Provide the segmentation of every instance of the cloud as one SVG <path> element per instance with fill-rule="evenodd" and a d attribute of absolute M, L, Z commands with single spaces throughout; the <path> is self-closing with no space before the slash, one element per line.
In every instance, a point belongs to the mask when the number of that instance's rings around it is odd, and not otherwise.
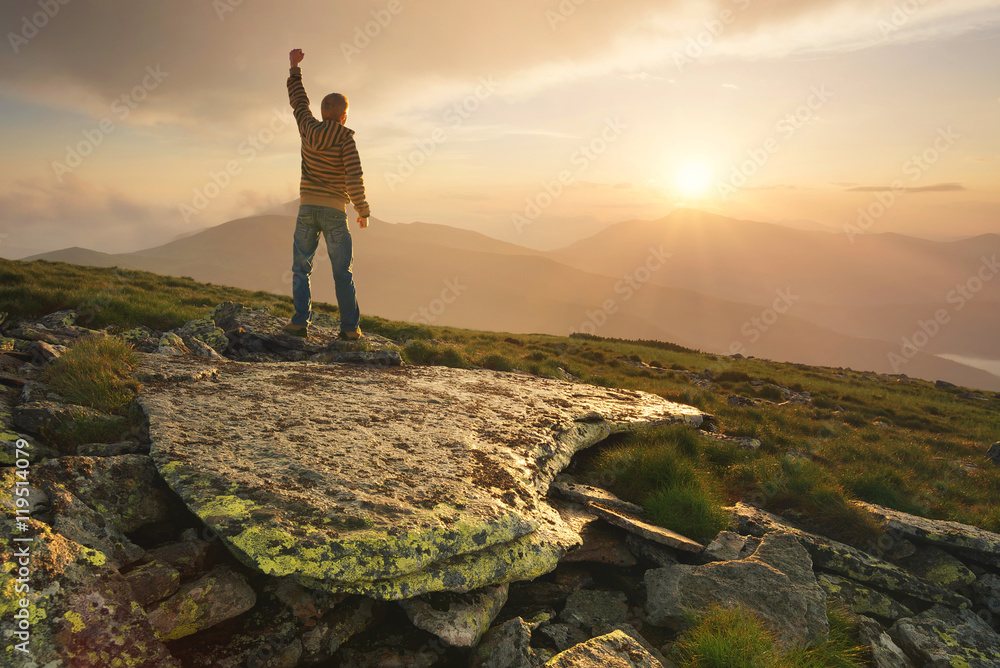
<path fill-rule="evenodd" d="M 8 186 L 7 192 L 0 196 L 0 210 L 4 211 L 3 232 L 9 245 L 48 250 L 72 246 L 77 246 L 113 252 L 124 252 L 153 246 L 171 239 L 180 233 L 194 231 L 193 226 L 181 225 L 176 208 L 142 203 L 115 189 L 98 186 L 69 174 L 59 186 L 47 180 L 21 181 Z"/>
<path fill-rule="evenodd" d="M 324 90 L 349 90 L 354 104 L 387 115 L 434 107 L 488 74 L 505 81 L 504 96 L 525 95 L 572 79 L 624 72 L 646 72 L 646 67 L 669 62 L 670 54 L 728 11 L 733 17 L 710 47 L 713 54 L 725 57 L 766 57 L 802 49 L 839 48 L 846 44 L 883 42 L 876 22 L 891 17 L 897 3 L 890 0 L 714 0 L 695 9 L 679 0 L 632 0 L 626 7 L 606 2 L 565 3 L 512 0 L 502 3 L 471 3 L 466 0 L 399 0 L 394 14 L 385 0 L 331 3 L 327 0 L 301 0 L 294 5 L 176 0 L 166 3 L 78 0 L 66 4 L 28 40 L 0 60 L 0 92 L 96 118 L 106 115 L 110 104 L 142 83 L 147 67 L 160 67 L 170 75 L 129 118 L 129 124 L 153 126 L 171 124 L 208 132 L 227 125 L 250 123 L 261 110 L 284 104 L 288 49 L 305 49 L 304 73 L 315 102 Z M 921 7 L 904 21 L 897 34 L 971 29 L 963 16 L 994 3 L 989 0 L 956 0 Z M 32 3 L 3 3 L 0 21 L 15 32 L 37 6 Z"/>
<path fill-rule="evenodd" d="M 890 186 L 857 186 L 845 189 L 848 191 L 857 192 L 881 192 L 890 191 L 910 193 L 939 192 L 950 192 L 963 191 L 967 190 L 964 186 L 958 183 L 941 183 L 924 186 L 912 187 L 904 187 L 901 192 L 899 188 L 894 188 Z"/>

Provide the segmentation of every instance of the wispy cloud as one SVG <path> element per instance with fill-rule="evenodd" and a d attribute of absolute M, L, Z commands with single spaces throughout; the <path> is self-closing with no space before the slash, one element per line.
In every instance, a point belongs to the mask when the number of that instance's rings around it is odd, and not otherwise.
<path fill-rule="evenodd" d="M 958 183 L 939 183 L 922 186 L 899 188 L 893 188 L 890 186 L 858 186 L 846 188 L 847 191 L 858 192 L 885 192 L 890 191 L 910 193 L 945 192 L 966 191 L 965 187 Z"/>

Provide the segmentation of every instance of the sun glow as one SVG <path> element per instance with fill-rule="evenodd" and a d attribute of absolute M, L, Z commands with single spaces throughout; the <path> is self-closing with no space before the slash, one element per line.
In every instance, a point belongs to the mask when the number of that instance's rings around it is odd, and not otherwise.
<path fill-rule="evenodd" d="M 674 173 L 674 183 L 680 195 L 690 198 L 699 198 L 707 196 L 713 179 L 712 171 L 708 164 L 700 161 L 689 161 L 676 166 Z"/>

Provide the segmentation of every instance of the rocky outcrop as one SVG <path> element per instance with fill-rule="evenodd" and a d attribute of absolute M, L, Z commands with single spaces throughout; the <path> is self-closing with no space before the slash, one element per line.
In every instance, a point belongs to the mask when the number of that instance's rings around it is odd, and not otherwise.
<path fill-rule="evenodd" d="M 644 578 L 647 590 L 646 619 L 651 624 L 680 629 L 690 623 L 692 614 L 715 605 L 740 606 L 751 611 L 777 630 L 779 640 L 787 647 L 822 640 L 828 632 L 824 591 L 817 583 L 809 555 L 793 535 L 775 532 L 766 536 L 754 554 L 742 560 L 715 562 L 700 566 L 681 564 L 647 571 Z"/>
<path fill-rule="evenodd" d="M 544 496 L 552 480 L 576 452 L 618 431 L 674 421 L 698 426 L 706 417 L 700 411 L 637 392 L 586 387 L 524 375 L 433 367 L 382 369 L 304 363 L 275 366 L 201 362 L 188 357 L 145 356 L 140 372 L 147 382 L 139 400 L 150 421 L 151 455 L 165 481 L 246 565 L 274 576 L 291 575 L 307 586 L 386 599 L 403 599 L 438 590 L 464 591 L 538 576 L 553 569 L 561 556 L 581 540 Z"/>
<path fill-rule="evenodd" d="M 0 339 L 0 486 L 14 491 L 27 464 L 31 478 L 24 494 L 0 496 L 7 518 L 0 523 L 6 569 L 0 573 L 0 637 L 14 640 L 25 615 L 36 665 L 199 666 L 204 668 L 403 665 L 412 666 L 671 665 L 678 628 L 709 604 L 742 605 L 765 618 L 786 645 L 824 637 L 827 600 L 844 604 L 855 613 L 876 667 L 996 665 L 1000 587 L 996 533 L 868 506 L 892 539 L 862 550 L 835 542 L 743 503 L 733 508 L 733 531 L 721 532 L 707 547 L 651 524 L 641 508 L 561 474 L 575 451 L 619 431 L 672 420 L 695 426 L 708 416 L 652 396 L 490 371 L 399 367 L 399 344 L 375 336 L 360 344 L 337 341 L 338 322 L 321 315 L 305 340 L 282 333 L 283 318 L 225 303 L 205 317 L 168 333 L 138 327 L 127 334 L 144 356 L 144 399 L 153 434 L 134 426 L 119 441 L 53 449 L 42 427 L 33 437 L 14 427 L 15 407 L 50 402 L 49 420 L 66 406 L 40 382 L 42 368 L 77 338 L 106 335 L 76 325 L 70 312 L 10 328 L 33 339 Z M 30 590 L 20 592 L 14 540 L 30 538 Z M 752 403 L 765 408 L 769 398 L 808 403 L 810 397 L 768 385 Z M 706 370 L 691 381 L 711 384 L 715 374 Z"/>

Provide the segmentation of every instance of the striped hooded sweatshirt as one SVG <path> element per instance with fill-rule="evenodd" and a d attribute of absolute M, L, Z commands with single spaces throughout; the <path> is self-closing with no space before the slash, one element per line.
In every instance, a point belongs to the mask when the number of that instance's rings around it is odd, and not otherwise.
<path fill-rule="evenodd" d="M 310 111 L 308 98 L 302 82 L 301 67 L 292 67 L 287 82 L 289 98 L 302 140 L 301 159 L 300 203 L 304 205 L 319 205 L 346 211 L 346 202 L 351 201 L 360 217 L 368 217 L 371 211 L 366 201 L 361 162 L 353 136 L 355 132 L 332 120 L 317 120 Z"/>

